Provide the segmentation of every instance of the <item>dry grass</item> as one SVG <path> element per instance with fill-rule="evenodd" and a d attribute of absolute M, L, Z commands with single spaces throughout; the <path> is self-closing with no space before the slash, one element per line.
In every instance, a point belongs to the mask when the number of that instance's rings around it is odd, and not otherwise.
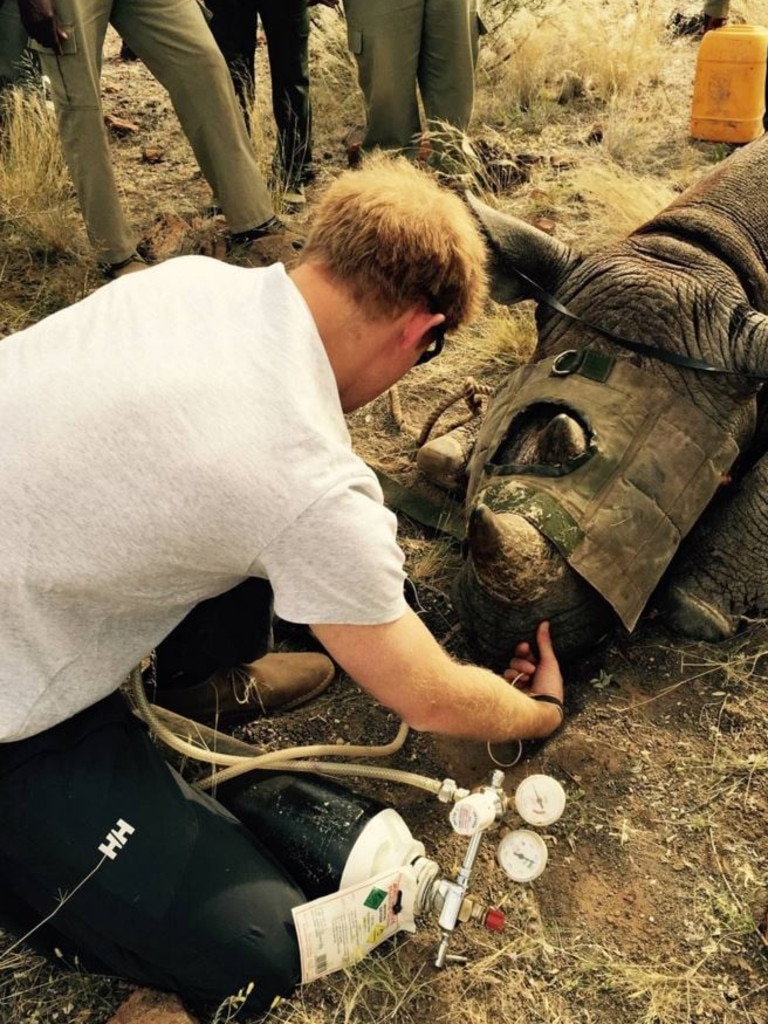
<path fill-rule="evenodd" d="M 59 253 L 66 251 L 71 244 L 73 207 L 71 187 L 61 154 L 55 122 L 41 92 L 26 93 L 20 89 L 13 89 L 3 94 L 2 103 L 3 134 L 0 138 L 0 209 L 5 239 L 11 246 L 18 239 L 33 243 L 39 249 L 51 249 Z"/>
<path fill-rule="evenodd" d="M 496 937 L 467 926 L 456 934 L 452 950 L 467 957 L 466 966 L 434 970 L 436 923 L 425 921 L 416 936 L 385 946 L 355 969 L 304 989 L 272 1015 L 279 1024 L 424 1024 L 485 1024 L 502 1020 L 531 1024 L 762 1024 L 768 1017 L 768 983 L 757 922 L 766 905 L 765 817 L 768 812 L 768 630 L 757 622 L 748 633 L 722 648 L 672 644 L 643 626 L 631 641 L 621 638 L 574 671 L 569 692 L 570 722 L 545 748 L 531 750 L 524 771 L 550 771 L 568 786 L 567 814 L 549 830 L 550 867 L 534 886 L 511 888 L 493 862 L 490 837 L 472 882 L 483 899 L 503 907 L 508 919 L 506 934 Z M 478 105 L 471 147 L 454 137 L 449 149 L 459 174 L 489 201 L 528 219 L 547 217 L 556 235 L 576 247 L 591 248 L 625 233 L 650 216 L 725 151 L 686 138 L 696 42 L 670 38 L 664 27 L 671 10 L 658 0 L 559 3 L 486 0 L 489 27 L 481 56 Z M 85 246 L 49 113 L 39 98 L 15 93 L 10 98 L 5 140 L 0 148 L 0 336 L 34 321 L 100 284 Z M 0 1023 L 103 1024 L 126 993 L 124 985 L 62 970 L 0 941 Z M 444 357 L 403 383 L 401 398 L 408 420 L 416 426 L 469 375 L 493 382 L 531 353 L 535 336 L 530 308 L 490 308 L 482 323 L 453 339 Z M 343 21 L 329 9 L 314 8 L 312 48 L 316 154 L 323 180 L 344 165 L 343 137 L 362 117 Z M 410 471 L 414 439 L 397 431 L 384 398 L 351 419 L 354 438 L 368 458 L 391 472 Z M 410 572 L 420 587 L 445 591 L 459 556 L 457 546 L 410 531 L 405 539 Z M 464 851 L 441 817 L 406 793 L 401 813 L 448 871 Z M 402 754 L 405 767 L 442 774 L 451 763 L 458 777 L 469 772 L 474 752 L 435 748 L 426 737 L 413 737 Z M 478 155 L 478 139 L 510 152 L 532 156 L 527 179 L 500 192 Z M 268 174 L 274 140 L 266 81 L 262 75 L 253 124 L 263 169 Z M 355 714 L 356 698 L 344 692 L 327 713 L 327 728 L 343 732 L 339 719 Z M 768 23 L 768 3 L 733 3 L 748 22 Z M 200 1018 L 206 1024 L 243 1019 L 235 1000 Z M 292 741 L 291 721 L 280 723 L 278 742 Z M 115 147 L 116 164 L 128 166 L 129 149 Z M 156 214 L 149 186 L 145 219 Z M 185 196 L 183 175 L 176 194 Z"/>
<path fill-rule="evenodd" d="M 55 122 L 42 94 L 14 89 L 2 95 L 0 115 L 0 232 L 0 335 L 17 330 L 82 297 L 94 284 L 88 280 L 89 259 L 77 242 L 82 232 L 70 182 L 62 159 Z"/>
<path fill-rule="evenodd" d="M 498 103 L 503 102 L 508 110 L 529 111 L 540 102 L 553 99 L 565 102 L 575 98 L 588 97 L 606 102 L 617 96 L 636 96 L 658 77 L 667 53 L 662 40 L 665 8 L 656 0 L 640 0 L 639 4 L 624 0 L 605 5 L 590 0 L 575 7 L 560 0 L 551 3 L 507 6 L 514 9 L 500 18 L 491 36 L 492 46 L 484 58 L 488 74 L 493 79 L 490 94 Z"/>

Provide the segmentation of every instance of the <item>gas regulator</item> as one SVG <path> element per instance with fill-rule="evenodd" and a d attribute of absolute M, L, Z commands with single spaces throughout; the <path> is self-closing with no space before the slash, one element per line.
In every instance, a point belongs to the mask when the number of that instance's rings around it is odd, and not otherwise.
<path fill-rule="evenodd" d="M 511 799 L 503 790 L 504 772 L 493 771 L 489 784 L 463 796 L 452 780 L 446 779 L 437 798 L 444 802 L 454 801 L 449 814 L 449 821 L 456 834 L 468 838 L 468 846 L 455 880 L 441 879 L 435 882 L 432 894 L 432 907 L 439 911 L 440 942 L 434 965 L 441 968 L 452 959 L 447 952 L 450 939 L 458 923 L 471 918 L 479 918 L 489 930 L 500 931 L 504 928 L 504 913 L 492 908 L 481 908 L 467 894 L 470 877 L 484 833 L 498 827 L 504 822 L 513 806 L 520 818 L 528 825 L 546 827 L 559 819 L 565 809 L 566 795 L 561 784 L 553 776 L 534 774 L 523 779 Z M 539 877 L 546 867 L 548 856 L 547 844 L 539 833 L 527 828 L 516 828 L 504 834 L 497 846 L 496 859 L 509 878 L 520 883 L 530 882 Z"/>

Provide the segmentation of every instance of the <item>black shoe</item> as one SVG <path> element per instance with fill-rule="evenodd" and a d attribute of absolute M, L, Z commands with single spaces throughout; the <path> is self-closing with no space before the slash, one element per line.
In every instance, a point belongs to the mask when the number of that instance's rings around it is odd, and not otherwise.
<path fill-rule="evenodd" d="M 123 40 L 119 54 L 120 60 L 130 62 L 136 61 L 140 60 L 138 56 Z"/>
<path fill-rule="evenodd" d="M 260 225 L 242 232 L 233 232 L 231 235 L 231 243 L 233 247 L 238 246 L 244 246 L 266 237 L 285 233 L 287 229 L 285 224 L 278 217 L 274 216 Z"/>
<path fill-rule="evenodd" d="M 107 280 L 114 280 L 133 272 L 147 268 L 147 261 L 137 252 L 135 252 L 126 259 L 117 263 L 105 264 L 101 265 L 102 273 Z"/>
<path fill-rule="evenodd" d="M 246 256 L 255 255 L 259 260 L 273 262 L 280 260 L 284 261 L 289 250 L 300 251 L 304 244 L 304 237 L 296 233 L 277 217 L 273 217 L 263 224 L 243 232 L 231 233 L 227 250 L 235 256 L 239 253 Z M 260 242 L 273 239 L 274 245 L 259 246 Z"/>

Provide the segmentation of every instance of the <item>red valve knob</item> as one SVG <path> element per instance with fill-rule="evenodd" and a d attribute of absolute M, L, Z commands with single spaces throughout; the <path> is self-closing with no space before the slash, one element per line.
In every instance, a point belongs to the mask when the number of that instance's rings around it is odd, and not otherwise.
<path fill-rule="evenodd" d="M 505 916 L 503 912 L 497 909 L 489 908 L 487 912 L 483 923 L 488 930 L 498 932 L 503 931 L 505 926 Z"/>

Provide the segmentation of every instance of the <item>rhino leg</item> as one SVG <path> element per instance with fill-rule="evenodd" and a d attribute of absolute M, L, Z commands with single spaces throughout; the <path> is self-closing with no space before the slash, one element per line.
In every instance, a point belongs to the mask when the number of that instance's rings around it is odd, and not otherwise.
<path fill-rule="evenodd" d="M 768 536 L 768 456 L 764 456 L 741 481 L 737 493 L 714 508 L 689 538 L 669 572 L 669 584 L 660 595 L 659 608 L 666 621 L 675 631 L 696 639 L 718 641 L 733 635 L 742 619 L 766 616 L 768 612 L 768 571 L 765 560 L 765 549 Z"/>
<path fill-rule="evenodd" d="M 479 503 L 470 517 L 467 539 L 470 553 L 454 585 L 452 599 L 482 663 L 498 671 L 506 668 L 516 645 L 522 639 L 532 639 L 541 619 L 550 620 L 555 647 L 560 657 L 569 658 L 590 649 L 615 625 L 615 616 L 607 602 L 572 569 L 552 544 L 528 521 L 513 513 L 494 513 Z"/>
<path fill-rule="evenodd" d="M 417 466 L 424 475 L 435 484 L 451 492 L 465 492 L 467 484 L 467 468 L 482 422 L 481 417 L 475 417 L 467 423 L 458 426 L 447 433 L 425 443 L 417 452 Z"/>

